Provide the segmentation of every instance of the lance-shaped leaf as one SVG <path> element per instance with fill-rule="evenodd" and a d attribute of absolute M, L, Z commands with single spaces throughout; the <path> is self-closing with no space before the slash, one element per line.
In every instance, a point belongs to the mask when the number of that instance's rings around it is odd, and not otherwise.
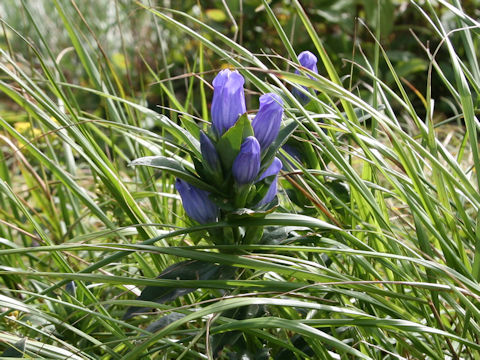
<path fill-rule="evenodd" d="M 26 342 L 26 338 L 24 338 L 14 344 L 12 344 L 2 353 L 0 357 L 3 358 L 22 358 L 25 353 Z"/>
<path fill-rule="evenodd" d="M 273 143 L 269 147 L 267 152 L 263 155 L 262 162 L 263 165 L 260 171 L 264 171 L 271 163 L 273 159 L 278 152 L 282 145 L 285 143 L 295 130 L 299 124 L 295 121 L 290 119 L 284 122 L 285 125 L 281 128 L 277 137 Z"/>
<path fill-rule="evenodd" d="M 232 279 L 236 269 L 227 265 L 218 265 L 198 260 L 189 260 L 177 263 L 165 269 L 157 278 L 160 279 L 183 280 L 207 280 Z M 149 301 L 163 303 L 173 301 L 179 297 L 197 290 L 194 288 L 159 287 L 153 286 L 147 286 L 136 300 Z M 128 308 L 123 319 L 128 319 L 138 314 L 149 310 L 149 308 L 145 308 L 134 306 Z"/>
<path fill-rule="evenodd" d="M 188 170 L 179 162 L 176 160 L 162 156 L 147 156 L 135 160 L 130 163 L 129 166 L 147 166 L 163 170 L 181 179 L 186 181 L 190 184 L 198 188 L 211 192 L 217 191 L 217 189 L 201 180 L 200 178 L 193 174 Z"/>

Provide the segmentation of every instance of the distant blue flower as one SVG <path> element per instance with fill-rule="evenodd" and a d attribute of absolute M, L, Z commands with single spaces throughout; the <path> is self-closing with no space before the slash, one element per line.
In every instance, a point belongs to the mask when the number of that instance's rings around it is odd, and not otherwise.
<path fill-rule="evenodd" d="M 304 51 L 298 55 L 298 59 L 301 65 L 311 71 L 317 74 L 318 74 L 317 63 L 317 58 L 314 54 L 309 51 Z M 299 70 L 294 71 L 298 74 L 299 74 Z M 313 77 L 309 75 L 312 79 L 314 78 Z"/>
<path fill-rule="evenodd" d="M 241 146 L 240 152 L 235 159 L 233 164 L 232 171 L 234 178 L 237 183 L 241 185 L 246 184 L 253 182 L 257 176 L 260 168 L 260 145 L 256 138 L 252 136 L 248 136 L 244 141 Z"/>
<path fill-rule="evenodd" d="M 253 126 L 255 136 L 259 142 L 262 150 L 265 150 L 277 137 L 280 127 L 283 114 L 283 102 L 279 95 L 272 93 L 268 93 L 260 97 L 260 105 L 259 110 L 252 123 L 252 128 Z"/>
<path fill-rule="evenodd" d="M 200 189 L 180 179 L 177 179 L 175 185 L 177 190 L 181 196 L 184 209 L 187 215 L 194 220 L 202 224 L 213 222 L 217 221 L 218 211 L 218 207 L 210 200 L 208 192 Z"/>
<path fill-rule="evenodd" d="M 270 185 L 268 190 L 266 194 L 263 198 L 256 206 L 262 206 L 269 203 L 274 200 L 278 190 L 277 176 L 282 167 L 282 161 L 276 157 L 272 163 L 264 172 L 260 177 L 258 181 L 260 181 L 267 177 L 271 176 L 275 176 L 275 177 Z"/>
<path fill-rule="evenodd" d="M 239 117 L 246 112 L 244 89 L 244 77 L 236 71 L 232 71 L 228 69 L 224 69 L 217 75 L 213 81 L 214 91 L 211 109 L 212 122 L 215 132 L 220 136 L 235 124 Z"/>
<path fill-rule="evenodd" d="M 200 133 L 200 147 L 202 156 L 211 170 L 216 171 L 220 170 L 220 160 L 217 152 L 215 146 L 208 136 L 202 131 Z"/>
<path fill-rule="evenodd" d="M 305 68 L 317 74 L 318 74 L 317 63 L 317 58 L 314 54 L 309 51 L 304 51 L 298 55 L 298 59 L 301 65 Z M 306 94 L 295 88 L 294 88 L 292 92 L 302 103 L 307 103 L 310 99 Z M 295 74 L 300 74 L 300 70 L 295 70 Z M 315 77 L 308 75 L 312 80 Z M 305 86 L 304 89 L 308 89 Z"/>

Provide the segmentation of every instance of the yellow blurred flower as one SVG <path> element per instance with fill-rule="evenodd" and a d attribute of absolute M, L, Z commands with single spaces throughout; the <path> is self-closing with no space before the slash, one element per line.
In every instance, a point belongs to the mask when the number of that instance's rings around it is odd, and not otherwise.
<path fill-rule="evenodd" d="M 15 130 L 19 132 L 21 134 L 30 138 L 35 138 L 42 135 L 41 129 L 33 128 L 32 127 L 30 122 L 15 122 L 14 126 Z"/>

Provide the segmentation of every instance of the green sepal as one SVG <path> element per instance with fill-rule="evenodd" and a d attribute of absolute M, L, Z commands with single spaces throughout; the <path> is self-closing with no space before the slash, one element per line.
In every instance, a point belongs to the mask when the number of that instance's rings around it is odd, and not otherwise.
<path fill-rule="evenodd" d="M 246 184 L 240 186 L 236 185 L 235 188 L 234 206 L 237 208 L 243 208 L 246 206 L 249 196 L 251 192 L 255 192 L 255 185 Z"/>
<path fill-rule="evenodd" d="M 184 128 L 192 135 L 197 139 L 198 139 L 200 134 L 200 130 L 197 124 L 189 117 L 187 117 L 181 116 L 180 119 L 181 122 L 183 127 Z"/>
<path fill-rule="evenodd" d="M 249 197 L 247 200 L 247 205 L 249 205 L 254 208 L 256 204 L 257 204 L 264 198 L 268 191 L 270 186 L 276 179 L 276 175 L 271 175 L 262 180 L 262 181 L 255 184 L 256 188 L 255 187 L 255 192 L 251 192 Z"/>
<path fill-rule="evenodd" d="M 274 142 L 270 145 L 268 149 L 262 156 L 262 164 L 259 173 L 260 174 L 264 172 L 272 162 L 275 156 L 278 152 L 281 147 L 288 139 L 298 126 L 298 122 L 291 119 L 284 121 L 284 126 L 281 128 L 277 137 Z"/>

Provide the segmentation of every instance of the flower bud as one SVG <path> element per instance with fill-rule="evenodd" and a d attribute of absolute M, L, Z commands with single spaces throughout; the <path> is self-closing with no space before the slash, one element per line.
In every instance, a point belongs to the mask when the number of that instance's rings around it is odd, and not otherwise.
<path fill-rule="evenodd" d="M 301 65 L 305 68 L 317 74 L 318 74 L 317 63 L 317 58 L 314 54 L 309 51 L 304 51 L 298 55 L 298 59 Z M 302 103 L 306 103 L 311 99 L 305 94 L 296 88 L 294 88 L 292 92 Z M 295 70 L 295 74 L 300 74 L 299 69 Z M 312 80 L 315 77 L 308 75 Z M 302 88 L 307 89 L 306 86 Z"/>
<path fill-rule="evenodd" d="M 260 97 L 260 105 L 259 110 L 252 123 L 255 136 L 259 142 L 262 150 L 265 150 L 277 137 L 280 127 L 283 114 L 283 102 L 279 95 L 272 93 L 268 93 Z"/>
<path fill-rule="evenodd" d="M 256 138 L 252 136 L 248 136 L 244 141 L 241 146 L 239 153 L 235 159 L 233 164 L 232 171 L 234 178 L 237 183 L 241 185 L 247 184 L 253 182 L 258 174 L 260 167 L 260 145 Z"/>
<path fill-rule="evenodd" d="M 204 160 L 210 169 L 217 172 L 220 168 L 220 160 L 217 152 L 215 146 L 208 136 L 202 131 L 200 133 L 200 147 L 202 156 Z"/>
<path fill-rule="evenodd" d="M 277 176 L 282 167 L 282 161 L 276 157 L 275 157 L 272 163 L 264 172 L 260 177 L 258 181 L 260 181 L 267 177 L 275 175 L 275 177 L 271 183 L 267 192 L 263 198 L 256 206 L 262 206 L 269 203 L 274 200 L 278 190 L 277 180 Z"/>
<path fill-rule="evenodd" d="M 309 51 L 304 51 L 298 55 L 298 59 L 300 64 L 305 68 L 317 74 L 318 74 L 317 63 L 317 58 L 314 54 Z M 296 71 L 297 75 L 299 72 L 297 69 Z M 312 75 L 309 77 L 313 79 Z"/>
<path fill-rule="evenodd" d="M 273 161 L 269 167 L 265 170 L 258 180 L 259 182 L 267 177 L 274 175 L 277 175 L 282 168 L 282 163 L 280 159 L 276 157 L 275 157 Z"/>
<path fill-rule="evenodd" d="M 177 178 L 175 185 L 182 199 L 182 203 L 185 211 L 188 216 L 201 224 L 203 224 L 217 221 L 218 213 L 218 207 L 210 200 L 208 192 L 197 188 L 189 183 Z"/>
<path fill-rule="evenodd" d="M 277 177 L 275 177 L 275 178 L 271 184 L 266 194 L 263 198 L 257 205 L 257 207 L 259 207 L 269 203 L 274 200 L 278 190 Z"/>
<path fill-rule="evenodd" d="M 232 71 L 228 69 L 224 69 L 217 75 L 213 81 L 214 91 L 211 109 L 211 114 L 213 127 L 218 136 L 220 136 L 235 124 L 239 117 L 246 112 L 244 89 L 244 77 L 236 71 Z"/>

